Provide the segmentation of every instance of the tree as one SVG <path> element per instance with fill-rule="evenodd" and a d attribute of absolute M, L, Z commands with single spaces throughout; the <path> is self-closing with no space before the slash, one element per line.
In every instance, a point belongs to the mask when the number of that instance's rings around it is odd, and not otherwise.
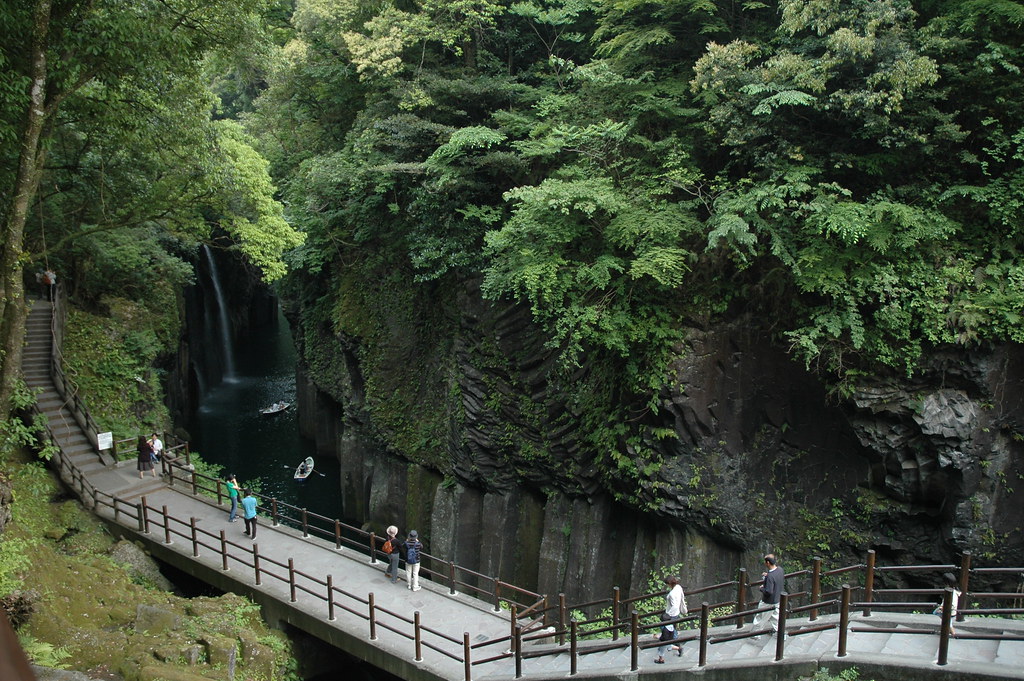
<path fill-rule="evenodd" d="M 4 43 L 0 59 L 14 73 L 0 81 L 0 139 L 4 143 L 0 174 L 4 191 L 0 208 L 6 235 L 0 254 L 0 352 L 0 409 L 6 414 L 20 368 L 24 313 L 23 268 L 44 252 L 41 241 L 26 241 L 29 210 L 50 224 L 57 244 L 102 230 L 153 224 L 179 235 L 199 239 L 209 234 L 211 216 L 271 278 L 281 275 L 280 254 L 300 238 L 282 219 L 280 206 L 269 200 L 273 190 L 265 169 L 237 128 L 209 121 L 212 102 L 200 78 L 203 56 L 210 50 L 258 37 L 263 0 L 194 3 L 178 0 L 138 3 L 121 0 L 37 0 L 29 4 L 7 4 L 0 12 L 0 25 L 26 28 Z M 38 193 L 43 177 L 55 192 Z"/>

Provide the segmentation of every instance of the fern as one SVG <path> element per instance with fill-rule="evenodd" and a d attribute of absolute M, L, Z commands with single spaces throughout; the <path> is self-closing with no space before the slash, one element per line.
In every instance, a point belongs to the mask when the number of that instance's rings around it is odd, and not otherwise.
<path fill-rule="evenodd" d="M 18 636 L 20 644 L 26 655 L 32 663 L 44 667 L 59 669 L 67 669 L 69 665 L 64 661 L 72 655 L 66 646 L 55 646 L 49 643 L 37 640 L 29 634 L 19 632 Z"/>

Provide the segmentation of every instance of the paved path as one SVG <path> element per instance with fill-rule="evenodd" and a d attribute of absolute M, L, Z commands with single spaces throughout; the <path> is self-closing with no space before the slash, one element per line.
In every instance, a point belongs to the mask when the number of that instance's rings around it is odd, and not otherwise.
<path fill-rule="evenodd" d="M 244 522 L 227 523 L 227 509 L 208 498 L 194 496 L 177 486 L 171 489 L 161 478 L 139 478 L 133 461 L 114 464 L 97 455 L 54 387 L 47 368 L 50 350 L 49 303 L 36 303 L 31 315 L 24 366 L 27 383 L 41 392 L 38 405 L 47 416 L 57 443 L 90 486 L 126 501 L 125 510 L 145 499 L 151 522 L 148 535 L 138 531 L 136 519 L 124 512 L 116 522 L 125 534 L 145 541 L 156 554 L 190 566 L 194 573 L 222 577 L 241 592 L 280 603 L 284 619 L 407 679 L 465 679 L 462 649 L 463 632 L 469 632 L 473 645 L 507 637 L 510 629 L 508 613 L 495 613 L 490 605 L 424 580 L 422 591 L 410 592 L 402 580 L 396 586 L 383 577 L 384 563 L 372 564 L 367 555 L 350 548 L 336 549 L 332 541 L 306 536 L 286 526 L 272 527 L 261 517 L 255 542 L 243 534 Z M 846 662 L 864 665 L 893 665 L 901 668 L 947 672 L 962 678 L 1024 678 L 1024 642 L 951 639 L 948 666 L 937 668 L 938 635 L 858 632 L 850 630 Z M 775 664 L 775 638 L 766 636 L 709 645 L 705 675 L 751 668 L 762 672 Z M 836 661 L 837 629 L 788 637 L 784 664 Z M 578 670 L 580 677 L 609 679 L 632 675 L 629 648 L 585 654 L 590 642 L 581 642 Z M 203 538 L 198 557 L 194 557 L 188 519 L 195 519 L 196 528 L 219 536 L 223 530 L 231 553 L 245 557 L 256 543 L 266 572 L 257 586 L 254 569 L 232 559 L 224 572 L 219 541 Z M 641 650 L 638 673 L 673 676 L 698 668 L 698 641 L 687 641 L 682 656 L 668 655 L 666 665 L 654 664 L 655 649 Z M 905 629 L 937 629 L 937 616 L 875 614 L 872 618 L 854 618 L 850 628 L 898 626 Z M 564 678 L 571 668 L 566 646 L 556 655 L 522 661 L 525 678 Z M 328 574 L 336 588 L 363 600 L 372 592 L 379 622 L 376 640 L 370 641 L 366 604 L 338 594 L 335 620 L 329 623 L 325 594 Z M 999 619 L 979 619 L 956 625 L 959 636 L 1008 632 L 1024 636 L 1024 622 Z M 422 661 L 415 661 L 412 625 L 383 611 L 411 618 L 419 611 L 423 626 L 456 640 L 458 645 L 425 632 L 424 639 L 450 652 L 451 657 L 425 646 Z M 473 679 L 511 679 L 516 675 L 512 660 L 506 659 L 472 668 Z M 187 520 L 170 526 L 177 534 L 166 544 L 161 511 L 165 506 L 170 516 Z M 509 646 L 505 643 L 472 651 L 474 661 L 502 653 Z M 309 578 L 296 577 L 296 600 L 292 603 L 287 566 L 289 561 Z M 101 504 L 94 511 L 113 524 L 114 511 Z M 555 646 L 537 644 L 524 646 L 525 653 L 553 650 Z M 736 633 L 734 628 L 715 629 L 714 635 Z M 806 621 L 790 619 L 790 626 L 807 625 Z M 834 621 L 829 614 L 815 624 Z M 362 615 L 342 609 L 345 604 Z"/>

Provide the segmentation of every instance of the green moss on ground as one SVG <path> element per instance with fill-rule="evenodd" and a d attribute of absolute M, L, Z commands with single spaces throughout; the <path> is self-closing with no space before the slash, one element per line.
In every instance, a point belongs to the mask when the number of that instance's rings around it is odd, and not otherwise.
<path fill-rule="evenodd" d="M 17 632 L 35 649 L 62 648 L 64 668 L 107 675 L 114 674 L 128 681 L 244 678 L 248 681 L 295 678 L 296 663 L 289 643 L 282 633 L 269 629 L 259 616 L 259 607 L 235 593 L 217 597 L 184 598 L 159 588 L 150 580 L 138 577 L 112 559 L 109 553 L 116 542 L 99 521 L 75 501 L 66 500 L 59 485 L 41 464 L 24 459 L 5 463 L 13 488 L 12 520 L 0 535 L 0 561 L 0 582 L 9 592 L 12 588 L 38 593 L 34 611 Z"/>

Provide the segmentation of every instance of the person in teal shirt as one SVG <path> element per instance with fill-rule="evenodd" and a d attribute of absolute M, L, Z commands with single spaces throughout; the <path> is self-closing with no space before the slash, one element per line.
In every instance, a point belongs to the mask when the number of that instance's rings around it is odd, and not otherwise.
<path fill-rule="evenodd" d="M 238 498 L 239 492 L 238 483 L 235 475 L 233 473 L 227 477 L 226 484 L 230 500 L 231 506 L 229 514 L 229 522 L 234 522 L 237 520 Z"/>
<path fill-rule="evenodd" d="M 250 490 L 246 489 L 242 491 L 243 497 L 241 501 L 243 512 L 243 518 L 245 525 L 245 534 L 255 540 L 257 525 L 257 500 L 252 494 Z"/>

